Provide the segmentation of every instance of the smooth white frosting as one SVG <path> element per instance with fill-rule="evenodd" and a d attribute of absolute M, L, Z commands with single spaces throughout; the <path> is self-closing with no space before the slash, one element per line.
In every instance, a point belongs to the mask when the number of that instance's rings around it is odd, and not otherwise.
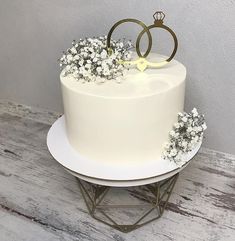
<path fill-rule="evenodd" d="M 70 144 L 83 155 L 88 158 L 94 159 L 100 161 L 116 161 L 120 162 L 137 161 L 144 161 L 158 159 L 162 152 L 164 143 L 168 140 L 168 135 L 173 125 L 177 120 L 177 113 L 183 111 L 184 103 L 186 68 L 176 60 L 172 60 L 169 64 L 161 68 L 155 69 L 148 69 L 142 72 L 134 68 L 129 70 L 124 74 L 122 82 L 118 83 L 113 80 L 100 84 L 93 82 L 88 82 L 84 83 L 77 81 L 71 76 L 63 77 L 63 71 L 60 77 L 62 90 L 67 134 Z M 153 53 L 151 61 L 163 58 Z"/>

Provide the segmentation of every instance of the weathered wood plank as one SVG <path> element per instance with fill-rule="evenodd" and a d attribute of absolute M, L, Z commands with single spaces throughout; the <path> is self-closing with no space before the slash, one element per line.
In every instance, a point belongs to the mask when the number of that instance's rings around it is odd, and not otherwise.
<path fill-rule="evenodd" d="M 38 221 L 32 220 L 28 217 L 23 217 L 20 215 L 13 213 L 7 209 L 0 208 L 0 241 L 8 241 L 6 240 L 14 241 L 33 241 L 31 240 L 38 241 L 46 240 L 55 241 L 64 241 L 68 240 L 75 241 L 81 240 L 80 239 L 68 234 L 67 232 L 64 232 L 57 229 L 53 229 L 52 227 L 48 227 L 46 224 L 42 224 L 38 225 Z"/>
<path fill-rule="evenodd" d="M 0 112 L 4 112 L 23 117 L 27 117 L 26 118 L 39 121 L 43 123 L 51 124 L 62 114 L 57 112 L 52 112 L 48 110 L 43 109 L 34 107 L 32 109 L 32 107 L 16 103 L 7 100 L 1 99 L 0 100 Z"/>
<path fill-rule="evenodd" d="M 123 234 L 108 227 L 92 219 L 88 214 L 77 185 L 76 179 L 64 170 L 50 155 L 46 146 L 46 135 L 51 123 L 56 119 L 59 114 L 49 114 L 45 111 L 37 110 L 25 113 L 22 105 L 19 112 L 12 102 L 9 109 L 5 104 L 0 107 L 0 228 L 0 234 L 4 234 L 4 241 L 12 240 L 18 236 L 18 240 L 30 240 L 36 229 L 43 238 L 38 240 L 135 240 L 178 240 L 182 241 L 203 240 L 234 240 L 235 232 L 235 195 L 234 191 L 235 183 L 235 157 L 233 156 L 209 150 L 203 149 L 195 159 L 181 174 L 170 201 L 168 208 L 161 219 L 129 234 Z M 19 237 L 17 227 L 24 226 L 26 221 L 30 227 L 26 236 Z M 10 229 L 4 220 L 5 215 L 8 223 L 12 224 Z M 8 231 L 12 232 L 14 236 L 7 238 Z M 22 234 L 28 229 L 22 229 Z"/>

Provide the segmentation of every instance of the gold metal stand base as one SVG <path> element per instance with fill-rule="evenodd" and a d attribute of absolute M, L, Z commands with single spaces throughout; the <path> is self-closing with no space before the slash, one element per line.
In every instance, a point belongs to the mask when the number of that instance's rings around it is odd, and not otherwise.
<path fill-rule="evenodd" d="M 127 233 L 143 226 L 161 217 L 165 209 L 179 174 L 177 174 L 167 179 L 153 184 L 150 184 L 143 186 L 123 188 L 110 187 L 93 184 L 77 179 L 84 199 L 89 212 L 93 218 L 122 232 Z"/>

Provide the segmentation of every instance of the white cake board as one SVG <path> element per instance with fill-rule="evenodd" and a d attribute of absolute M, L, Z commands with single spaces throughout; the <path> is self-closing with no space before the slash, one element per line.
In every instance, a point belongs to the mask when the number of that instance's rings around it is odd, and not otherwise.
<path fill-rule="evenodd" d="M 68 171 L 73 175 L 79 178 L 92 183 L 108 186 L 134 186 L 143 185 L 160 181 L 172 176 L 184 169 L 192 158 L 194 157 L 200 148 L 201 143 L 191 152 L 184 155 L 183 160 L 186 163 L 180 167 L 173 162 L 162 158 L 158 160 L 152 160 L 138 163 L 125 161 L 121 163 L 109 162 L 103 162 L 89 159 L 79 154 L 69 143 L 66 133 L 64 116 L 62 116 L 53 124 L 48 133 L 47 138 L 47 145 L 50 152 L 55 159 L 57 161 Z"/>

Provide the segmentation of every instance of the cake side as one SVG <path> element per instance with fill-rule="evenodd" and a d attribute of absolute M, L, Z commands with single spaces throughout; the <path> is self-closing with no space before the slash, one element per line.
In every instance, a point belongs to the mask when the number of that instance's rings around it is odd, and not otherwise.
<path fill-rule="evenodd" d="M 186 71 L 185 67 L 177 61 L 174 60 L 165 67 L 160 69 L 147 69 L 143 74 L 134 69 L 129 70 L 124 76 L 121 84 L 111 81 L 102 84 L 92 83 L 82 83 L 73 79 L 72 76 L 61 77 L 61 83 L 63 98 L 67 135 L 70 143 L 79 153 L 85 157 L 101 161 L 113 162 L 114 161 L 122 162 L 135 161 L 145 161 L 159 158 L 162 152 L 164 143 L 167 141 L 169 132 L 176 121 L 178 112 L 182 112 L 184 105 L 185 83 Z M 156 55 L 153 57 L 160 57 Z"/>

